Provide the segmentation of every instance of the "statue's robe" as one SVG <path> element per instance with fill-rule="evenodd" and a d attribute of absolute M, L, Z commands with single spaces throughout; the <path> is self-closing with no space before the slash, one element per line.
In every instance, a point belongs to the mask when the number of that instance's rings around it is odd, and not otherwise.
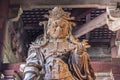
<path fill-rule="evenodd" d="M 66 40 L 66 41 L 61 42 L 61 41 L 56 42 L 58 43 L 52 42 L 50 41 L 45 44 L 41 46 L 40 47 L 38 43 L 37 46 L 33 45 L 30 48 L 28 54 L 28 58 L 26 60 L 26 67 L 24 71 L 26 76 L 24 77 L 27 78 L 23 80 L 37 80 L 38 76 L 39 78 L 39 73 L 41 70 L 45 71 L 45 75 L 44 80 L 76 80 L 95 80 L 95 77 L 94 72 L 91 66 L 89 57 L 86 51 L 85 52 L 82 46 L 80 50 L 78 47 L 78 45 L 72 43 Z M 34 74 L 32 75 L 26 75 L 30 72 Z M 41 80 L 41 79 L 42 78 L 38 79 Z"/>

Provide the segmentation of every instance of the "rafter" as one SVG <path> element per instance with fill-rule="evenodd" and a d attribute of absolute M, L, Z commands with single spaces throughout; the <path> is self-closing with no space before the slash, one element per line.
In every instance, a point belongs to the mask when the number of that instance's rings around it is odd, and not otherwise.
<path fill-rule="evenodd" d="M 95 8 L 91 8 L 85 11 L 85 12 L 77 16 L 76 19 L 77 20 L 85 16 L 91 12 L 91 11 L 95 10 Z"/>
<path fill-rule="evenodd" d="M 74 37 L 78 37 L 77 38 L 87 33 L 88 32 L 92 31 L 94 29 L 102 26 L 106 24 L 107 13 L 106 12 L 102 14 L 92 20 L 85 24 L 76 31 L 74 35 L 76 36 Z"/>

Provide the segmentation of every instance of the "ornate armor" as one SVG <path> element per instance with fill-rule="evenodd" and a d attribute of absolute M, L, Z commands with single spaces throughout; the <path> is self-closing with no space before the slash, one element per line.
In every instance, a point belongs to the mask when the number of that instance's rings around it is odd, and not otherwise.
<path fill-rule="evenodd" d="M 58 7 L 55 7 L 50 13 L 50 15 L 45 17 L 49 18 L 49 19 L 44 28 L 45 28 L 44 35 L 43 37 L 38 37 L 34 43 L 32 44 L 31 45 L 28 52 L 28 57 L 26 60 L 26 66 L 24 70 L 25 75 L 24 80 L 42 80 L 41 77 L 42 76 L 38 73 L 41 72 L 43 70 L 45 73 L 43 80 L 93 80 L 95 79 L 94 72 L 90 64 L 90 60 L 85 48 L 89 46 L 86 43 L 86 41 L 80 42 L 72 36 L 71 31 L 71 27 L 75 24 L 69 21 L 70 20 L 74 19 L 70 17 L 70 13 L 66 12 L 63 11 L 62 8 Z M 45 22 L 44 23 L 45 25 Z"/>

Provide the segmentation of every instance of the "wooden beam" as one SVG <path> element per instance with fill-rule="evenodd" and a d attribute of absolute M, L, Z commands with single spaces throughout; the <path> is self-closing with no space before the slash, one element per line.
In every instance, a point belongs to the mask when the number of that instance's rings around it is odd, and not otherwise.
<path fill-rule="evenodd" d="M 2 18 L 0 18 L 0 71 L 1 69 L 2 64 L 1 66 L 1 64 L 3 60 L 2 61 L 3 57 L 2 59 L 3 55 L 3 49 L 4 45 L 3 47 L 4 43 L 5 33 L 6 25 L 6 21 L 7 23 L 6 19 L 8 18 L 8 10 L 9 0 L 2 0 L 0 4 L 0 12 L 1 10 L 0 15 L 4 17 Z"/>
<path fill-rule="evenodd" d="M 116 37 L 114 35 L 111 39 L 110 44 L 110 50 L 111 48 L 110 52 L 111 50 L 111 55 L 112 59 L 116 58 L 117 56 L 117 46 L 115 44 Z"/>
<path fill-rule="evenodd" d="M 118 30 L 116 35 L 116 39 L 117 51 L 117 58 L 120 58 L 120 30 Z"/>
<path fill-rule="evenodd" d="M 86 4 L 94 4 L 105 5 L 110 2 L 108 1 L 110 0 L 73 0 L 75 1 L 71 0 L 63 0 L 65 1 L 61 0 L 10 0 L 10 4 L 15 4 L 28 5 L 58 5 L 56 6 L 61 5 L 65 5 L 76 4 L 74 5 L 79 4 L 79 5 Z"/>
<path fill-rule="evenodd" d="M 90 40 L 91 44 L 93 41 L 93 43 L 97 42 L 95 43 L 109 43 L 111 41 L 108 39 L 94 39 Z"/>
<path fill-rule="evenodd" d="M 111 65 L 116 63 L 112 62 L 114 63 L 110 62 L 102 62 L 96 61 L 92 61 L 91 63 L 96 73 L 97 72 L 107 72 L 111 70 L 114 65 L 113 66 Z M 26 64 L 24 63 L 16 63 L 12 64 L 8 63 L 4 63 L 6 64 L 3 64 L 3 69 L 2 67 L 3 72 L 5 70 L 14 70 L 20 72 L 20 65 L 22 64 Z M 119 61 L 118 63 L 120 63 Z M 119 66 L 120 66 L 120 65 L 119 64 Z M 109 66 L 109 67 L 108 68 L 108 66 Z M 116 67 L 115 66 L 115 68 L 116 68 Z"/>
<path fill-rule="evenodd" d="M 95 8 L 91 8 L 89 9 L 85 12 L 81 14 L 76 17 L 76 20 L 78 20 L 87 15 L 90 14 L 91 11 L 95 10 Z"/>
<path fill-rule="evenodd" d="M 96 28 L 98 28 L 106 24 L 107 14 L 106 12 L 102 14 L 92 20 L 85 24 L 81 27 L 75 32 L 74 36 L 78 38 L 79 37 L 91 31 Z"/>
<path fill-rule="evenodd" d="M 63 8 L 93 8 L 102 9 L 106 9 L 107 6 L 103 5 L 91 4 L 83 4 L 85 5 L 82 4 L 80 5 L 58 5 L 61 6 Z M 32 6 L 28 5 L 22 5 L 23 10 L 30 10 L 36 8 L 54 8 L 55 6 L 59 6 L 57 5 L 30 5 Z"/>
<path fill-rule="evenodd" d="M 104 8 L 108 5 L 106 4 L 109 3 L 109 0 L 104 1 L 106 0 L 83 0 L 85 1 L 81 0 L 73 0 L 75 1 L 71 0 L 64 0 L 66 1 L 60 0 L 45 0 L 47 1 L 43 0 L 10 0 L 10 5 L 21 5 L 24 9 L 28 9 L 32 8 L 30 9 L 37 8 L 52 8 L 56 6 L 61 6 L 66 8 L 67 7 L 71 8 L 69 7 L 74 8 Z"/>
<path fill-rule="evenodd" d="M 91 19 L 91 14 L 90 13 L 86 15 L 86 22 L 89 22 Z M 89 31 L 87 34 L 86 32 L 86 36 L 85 34 L 87 40 L 89 40 L 90 36 L 90 35 Z"/>
<path fill-rule="evenodd" d="M 109 1 L 120 2 L 120 0 L 111 0 Z"/>
<path fill-rule="evenodd" d="M 26 30 L 33 29 L 44 29 L 44 27 L 43 26 L 31 25 L 28 25 L 24 26 L 25 31 Z"/>

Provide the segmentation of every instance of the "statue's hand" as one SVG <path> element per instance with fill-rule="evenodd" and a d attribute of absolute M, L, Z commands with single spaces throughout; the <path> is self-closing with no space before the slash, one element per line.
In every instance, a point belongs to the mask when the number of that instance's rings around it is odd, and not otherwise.
<path fill-rule="evenodd" d="M 90 48 L 91 47 L 88 43 L 88 42 L 89 41 L 84 39 L 82 42 L 83 46 L 86 48 Z"/>

